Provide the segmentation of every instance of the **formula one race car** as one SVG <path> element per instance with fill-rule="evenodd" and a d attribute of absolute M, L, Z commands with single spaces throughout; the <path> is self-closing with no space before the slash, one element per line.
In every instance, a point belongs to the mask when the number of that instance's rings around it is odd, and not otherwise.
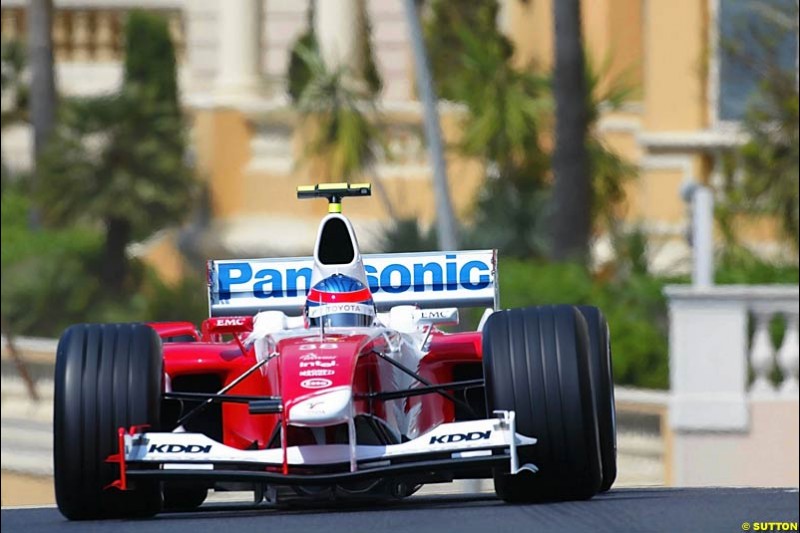
<path fill-rule="evenodd" d="M 610 488 L 616 476 L 615 418 L 608 327 L 598 308 L 563 305 L 498 310 L 495 251 L 361 255 L 351 222 L 341 214 L 342 197 L 370 195 L 370 185 L 330 184 L 299 188 L 300 198 L 328 198 L 330 212 L 321 222 L 312 258 L 208 261 L 210 316 L 198 330 L 192 323 L 84 324 L 69 327 L 59 340 L 55 378 L 54 453 L 56 499 L 59 509 L 69 520 L 153 515 L 163 510 L 192 509 L 203 503 L 209 490 L 253 490 L 255 504 L 358 498 L 373 500 L 404 498 L 425 484 L 468 478 L 493 478 L 496 495 L 509 502 L 587 499 Z M 486 307 L 477 331 L 445 333 L 440 326 L 458 324 L 458 307 Z"/>

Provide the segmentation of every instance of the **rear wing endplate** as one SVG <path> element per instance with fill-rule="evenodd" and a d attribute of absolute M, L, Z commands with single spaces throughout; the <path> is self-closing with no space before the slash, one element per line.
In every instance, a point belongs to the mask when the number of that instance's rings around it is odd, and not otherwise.
<path fill-rule="evenodd" d="M 407 253 L 363 255 L 363 259 L 368 282 L 379 311 L 386 311 L 397 305 L 416 305 L 421 308 L 462 307 L 498 307 L 497 258 L 496 250 Z M 311 277 L 313 262 L 312 257 L 277 259 L 212 260 L 208 262 L 208 284 L 210 316 L 250 315 L 267 310 L 279 310 L 291 315 L 299 315 L 303 308 Z"/>

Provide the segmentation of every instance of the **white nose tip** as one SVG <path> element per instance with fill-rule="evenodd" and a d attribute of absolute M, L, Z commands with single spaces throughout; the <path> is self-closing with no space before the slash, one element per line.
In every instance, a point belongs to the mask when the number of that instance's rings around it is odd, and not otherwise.
<path fill-rule="evenodd" d="M 350 408 L 352 393 L 351 387 L 347 386 L 327 390 L 291 406 L 288 413 L 288 423 L 293 425 L 306 426 L 324 426 L 346 422 L 351 415 Z"/>

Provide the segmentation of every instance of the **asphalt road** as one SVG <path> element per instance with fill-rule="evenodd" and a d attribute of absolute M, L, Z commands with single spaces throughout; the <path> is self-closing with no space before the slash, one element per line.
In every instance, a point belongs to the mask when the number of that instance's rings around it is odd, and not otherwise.
<path fill-rule="evenodd" d="M 733 532 L 758 529 L 756 522 L 790 522 L 796 524 L 798 520 L 798 493 L 796 489 L 744 489 L 701 488 L 693 489 L 645 488 L 641 489 L 618 489 L 584 502 L 511 506 L 504 504 L 489 494 L 416 496 L 397 503 L 371 507 L 338 505 L 334 508 L 293 509 L 255 508 L 233 503 L 205 504 L 202 512 L 163 514 L 148 520 L 92 522 L 68 522 L 53 508 L 2 509 L 1 532 L 116 532 L 222 533 L 255 531 L 348 533 L 405 532 L 423 533 L 447 531 L 493 533 L 512 531 L 558 532 L 693 531 Z"/>

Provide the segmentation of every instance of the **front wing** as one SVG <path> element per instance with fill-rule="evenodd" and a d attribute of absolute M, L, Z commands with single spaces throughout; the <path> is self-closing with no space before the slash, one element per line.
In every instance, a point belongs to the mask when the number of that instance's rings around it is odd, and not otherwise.
<path fill-rule="evenodd" d="M 535 445 L 536 439 L 515 433 L 514 411 L 496 411 L 499 418 L 442 424 L 426 434 L 407 442 L 391 445 L 359 445 L 349 444 L 309 445 L 253 450 L 242 450 L 224 445 L 201 434 L 180 432 L 164 433 L 120 430 L 120 447 L 125 453 L 111 456 L 108 461 L 120 463 L 120 479 L 112 485 L 125 490 L 129 479 L 155 478 L 160 479 L 196 479 L 258 482 L 279 485 L 313 485 L 389 477 L 424 472 L 451 471 L 490 467 L 499 468 L 507 466 L 512 474 L 524 470 L 536 471 L 535 465 L 518 465 L 517 447 Z"/>

